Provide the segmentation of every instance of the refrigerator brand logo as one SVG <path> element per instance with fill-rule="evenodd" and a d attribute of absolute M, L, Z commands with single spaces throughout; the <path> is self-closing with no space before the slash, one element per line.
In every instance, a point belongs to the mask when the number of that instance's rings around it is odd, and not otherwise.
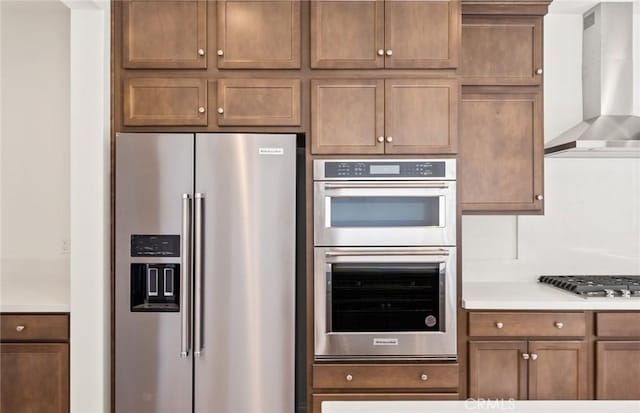
<path fill-rule="evenodd" d="M 282 148 L 278 148 L 260 147 L 259 150 L 259 155 L 283 155 L 284 153 L 284 149 Z"/>
<path fill-rule="evenodd" d="M 373 345 L 376 346 L 397 346 L 398 344 L 398 339 L 396 338 L 374 338 L 373 341 Z"/>

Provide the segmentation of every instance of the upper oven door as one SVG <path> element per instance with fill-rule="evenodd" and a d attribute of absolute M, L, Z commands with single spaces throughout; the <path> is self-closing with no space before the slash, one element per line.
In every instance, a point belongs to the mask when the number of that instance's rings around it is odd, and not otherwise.
<path fill-rule="evenodd" d="M 456 188 L 455 181 L 322 181 L 314 183 L 314 245 L 319 246 L 426 246 L 430 245 L 455 246 Z"/>

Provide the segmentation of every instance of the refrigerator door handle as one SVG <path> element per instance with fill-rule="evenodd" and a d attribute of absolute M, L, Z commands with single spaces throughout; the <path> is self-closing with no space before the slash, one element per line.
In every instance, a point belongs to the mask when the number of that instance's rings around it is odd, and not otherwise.
<path fill-rule="evenodd" d="M 180 357 L 185 358 L 189 355 L 190 336 L 191 330 L 190 325 L 191 293 L 190 295 L 191 285 L 191 258 L 192 254 L 191 247 L 191 241 L 192 237 L 191 230 L 191 212 L 192 207 L 190 194 L 182 194 L 181 241 L 181 257 L 180 261 L 181 267 L 180 299 L 181 305 L 181 332 Z"/>
<path fill-rule="evenodd" d="M 195 203 L 194 216 L 195 229 L 194 236 L 194 322 L 195 327 L 194 342 L 194 355 L 198 358 L 202 350 L 202 295 L 203 259 L 203 248 L 202 248 L 204 229 L 203 224 L 203 214 L 204 194 L 200 193 L 195 193 L 194 198 Z"/>

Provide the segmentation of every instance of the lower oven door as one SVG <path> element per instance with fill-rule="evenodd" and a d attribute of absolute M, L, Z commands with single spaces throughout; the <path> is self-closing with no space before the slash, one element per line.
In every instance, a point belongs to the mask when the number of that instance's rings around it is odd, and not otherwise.
<path fill-rule="evenodd" d="M 442 248 L 315 248 L 314 303 L 315 358 L 320 360 L 361 359 L 456 359 L 456 249 L 452 247 Z"/>

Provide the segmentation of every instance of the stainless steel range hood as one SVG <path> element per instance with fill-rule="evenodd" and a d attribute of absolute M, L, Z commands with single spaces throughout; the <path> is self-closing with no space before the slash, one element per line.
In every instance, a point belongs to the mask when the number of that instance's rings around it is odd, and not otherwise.
<path fill-rule="evenodd" d="M 582 74 L 583 96 L 583 121 L 565 132 L 545 145 L 545 156 L 562 157 L 640 158 L 640 117 L 632 115 L 633 107 L 633 80 L 632 3 L 600 3 L 583 15 L 583 65 Z"/>

